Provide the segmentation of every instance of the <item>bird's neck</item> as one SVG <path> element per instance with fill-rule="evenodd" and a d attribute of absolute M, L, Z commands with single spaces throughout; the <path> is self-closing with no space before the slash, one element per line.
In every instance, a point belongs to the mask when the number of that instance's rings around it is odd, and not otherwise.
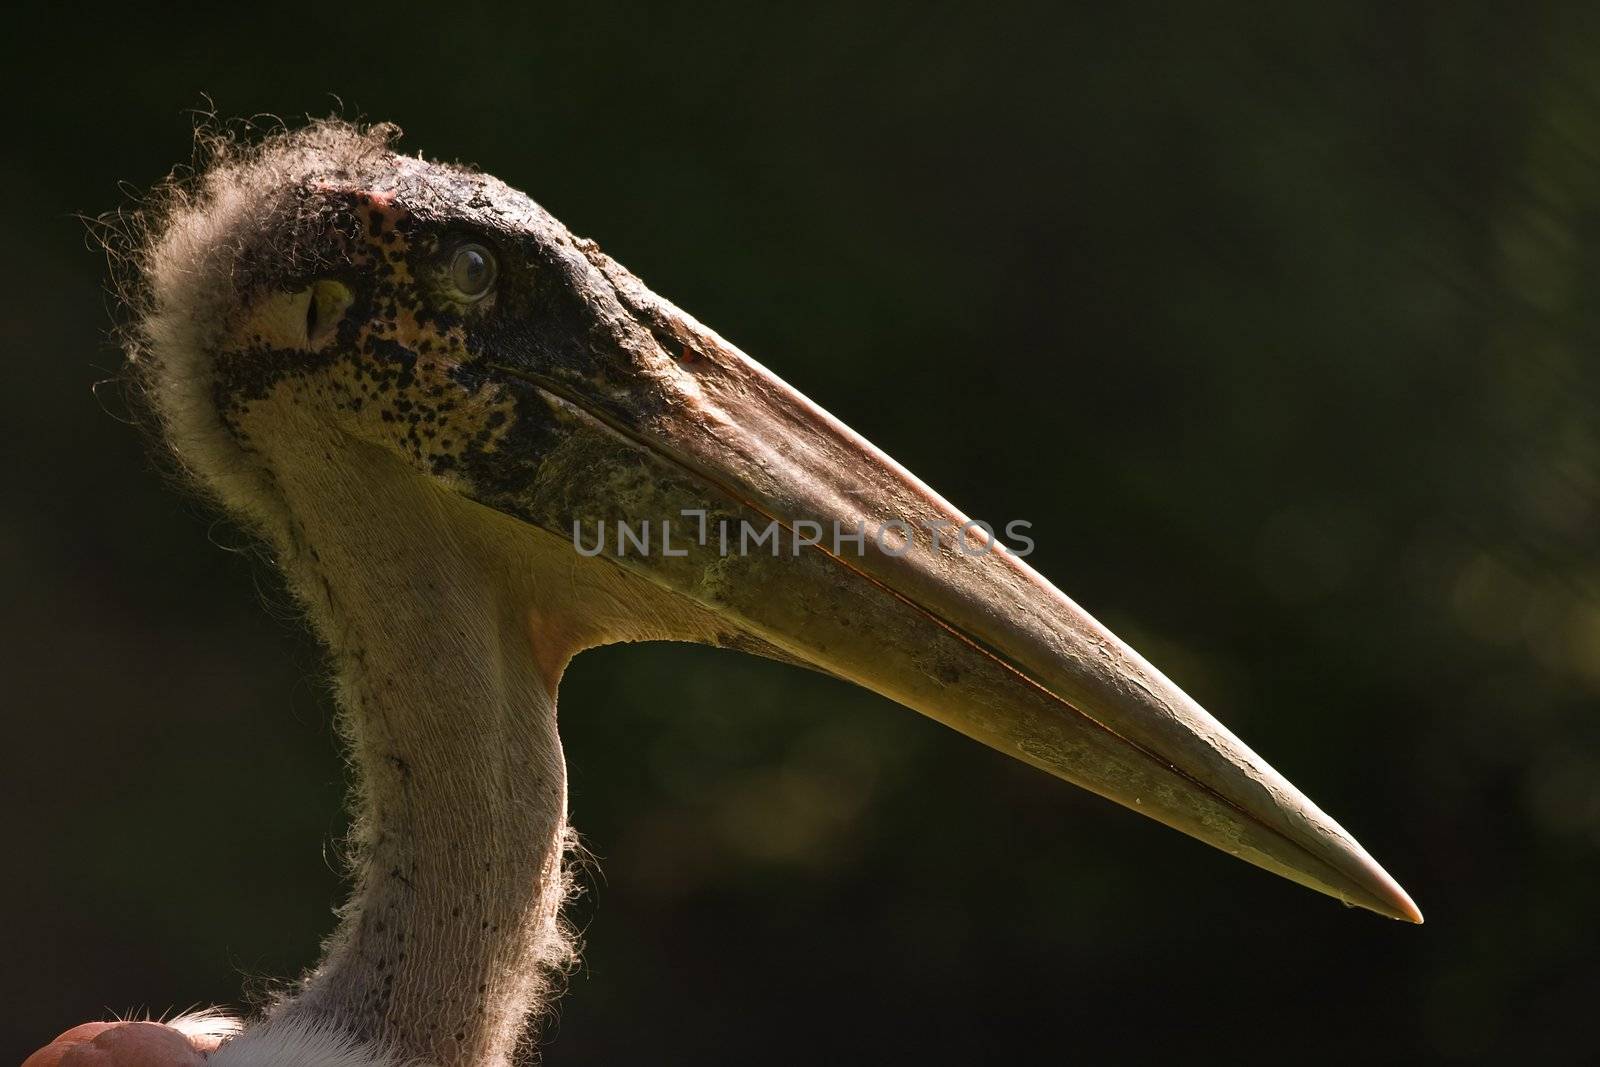
<path fill-rule="evenodd" d="M 294 521 L 287 568 L 336 658 L 342 716 L 359 779 L 354 858 L 356 887 L 318 969 L 274 1017 L 331 1024 L 359 1039 L 379 1042 L 400 1058 L 451 1066 L 508 1064 L 532 1014 L 542 1006 L 548 977 L 571 953 L 557 913 L 565 891 L 562 872 L 566 811 L 565 768 L 556 729 L 554 688 L 562 662 L 535 653 L 524 573 L 492 524 L 459 499 L 426 483 L 387 456 L 352 447 L 319 464 L 285 465 L 275 473 Z"/>

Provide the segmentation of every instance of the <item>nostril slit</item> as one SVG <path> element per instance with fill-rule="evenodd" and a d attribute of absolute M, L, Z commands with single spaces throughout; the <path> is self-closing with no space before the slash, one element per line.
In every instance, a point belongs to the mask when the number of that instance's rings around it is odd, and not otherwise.
<path fill-rule="evenodd" d="M 314 289 L 308 296 L 305 323 L 305 335 L 308 343 L 315 337 L 318 320 L 318 307 L 319 303 L 317 291 Z"/>

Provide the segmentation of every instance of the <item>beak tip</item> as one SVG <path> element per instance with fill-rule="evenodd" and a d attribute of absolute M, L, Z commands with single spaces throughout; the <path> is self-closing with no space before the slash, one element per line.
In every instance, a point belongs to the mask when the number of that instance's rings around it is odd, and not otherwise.
<path fill-rule="evenodd" d="M 1370 893 L 1369 898 L 1361 905 L 1388 917 L 1420 926 L 1424 923 L 1423 914 L 1403 887 L 1369 856 L 1363 853 L 1368 876 L 1366 880 Z"/>
<path fill-rule="evenodd" d="M 1425 921 L 1423 914 L 1404 890 L 1396 885 L 1398 909 L 1400 913 L 1397 918 L 1416 925 L 1423 925 Z"/>
<path fill-rule="evenodd" d="M 1359 905 L 1378 912 L 1388 918 L 1415 925 L 1423 925 L 1425 920 L 1421 911 L 1402 889 L 1395 894 L 1379 903 Z"/>

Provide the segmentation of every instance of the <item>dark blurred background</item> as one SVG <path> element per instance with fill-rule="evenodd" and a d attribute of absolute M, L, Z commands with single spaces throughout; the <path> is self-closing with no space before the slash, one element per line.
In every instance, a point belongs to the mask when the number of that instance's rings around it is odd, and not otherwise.
<path fill-rule="evenodd" d="M 935 4 L 658 7 L 397 5 L 73 10 L 7 28 L 0 329 L 5 348 L 0 633 L 6 671 L 1 819 L 12 863 L 0 884 L 0 1061 L 106 1011 L 232 1002 L 312 963 L 339 896 L 342 771 L 319 652 L 246 537 L 158 474 L 115 389 L 90 390 L 117 372 L 103 260 L 73 214 L 113 208 L 190 156 L 192 114 L 209 93 L 220 115 L 342 113 L 401 123 L 408 149 L 476 162 L 516 185 L 980 517 L 1034 521 L 1034 564 L 1187 688 L 1357 835 L 1411 891 L 1429 918 L 1417 929 L 1347 910 L 1032 771 L 866 693 L 771 663 L 684 646 L 614 648 L 577 660 L 561 693 L 575 816 L 603 870 L 579 908 L 589 947 L 549 1036 L 548 1063 L 959 1063 L 1045 1060 L 1573 1060 L 1593 1053 L 1600 825 L 1600 34 L 1579 6 L 1375 3 L 1078 11 Z"/>

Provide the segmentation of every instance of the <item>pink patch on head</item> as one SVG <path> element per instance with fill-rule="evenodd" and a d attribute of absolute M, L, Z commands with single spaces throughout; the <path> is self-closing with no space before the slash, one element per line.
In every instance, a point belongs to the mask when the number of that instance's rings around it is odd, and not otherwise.
<path fill-rule="evenodd" d="M 359 191 L 353 195 L 356 206 L 356 211 L 367 219 L 372 234 L 376 236 L 396 228 L 400 222 L 409 216 L 409 212 L 396 202 L 396 198 L 393 192 Z"/>
<path fill-rule="evenodd" d="M 316 181 L 309 184 L 310 189 L 317 193 L 330 194 L 351 201 L 358 207 L 386 215 L 399 216 L 405 210 L 397 205 L 395 192 L 391 190 L 352 189 L 348 186 L 326 181 Z"/>

